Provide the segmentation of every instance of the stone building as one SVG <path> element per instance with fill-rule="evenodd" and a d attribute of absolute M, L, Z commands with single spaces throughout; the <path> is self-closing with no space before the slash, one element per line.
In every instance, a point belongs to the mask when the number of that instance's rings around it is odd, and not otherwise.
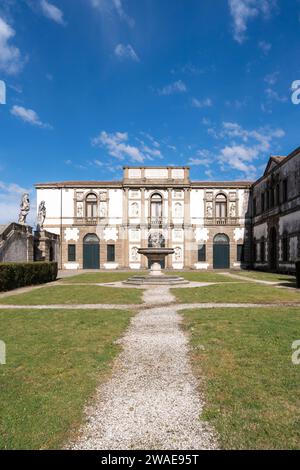
<path fill-rule="evenodd" d="M 252 225 L 253 229 L 253 239 L 252 243 L 253 257 L 253 266 L 258 269 L 275 270 L 282 272 L 295 272 L 295 261 L 300 255 L 300 147 L 287 156 L 274 156 L 270 157 L 263 176 L 254 183 L 252 187 L 253 215 Z"/>
<path fill-rule="evenodd" d="M 119 181 L 76 181 L 37 184 L 37 203 L 45 201 L 47 208 L 47 217 L 44 225 L 45 229 L 60 236 L 60 259 L 62 269 L 147 269 L 146 259 L 138 254 L 138 248 L 150 246 L 153 232 L 159 233 L 162 246 L 174 247 L 175 253 L 167 258 L 165 269 L 196 269 L 200 270 L 248 267 L 286 271 L 293 271 L 295 258 L 300 255 L 300 148 L 285 157 L 271 157 L 263 176 L 254 183 L 241 181 L 223 182 L 212 182 L 190 181 L 189 167 L 124 167 L 123 179 Z"/>
<path fill-rule="evenodd" d="M 239 268 L 242 263 L 249 263 L 251 250 L 249 243 L 251 234 L 250 226 L 249 199 L 251 184 L 247 182 L 220 182 L 214 183 L 191 181 L 188 167 L 125 167 L 122 181 L 115 182 L 95 181 L 86 182 L 82 181 L 37 184 L 37 203 L 43 200 L 47 207 L 47 216 L 44 227 L 51 232 L 60 235 L 61 243 L 60 249 L 61 265 L 62 269 L 137 269 L 146 268 L 146 259 L 137 253 L 138 248 L 149 246 L 152 232 L 159 232 L 162 244 L 175 249 L 174 255 L 168 257 L 165 268 L 176 270 L 186 268 L 203 270 L 215 268 Z"/>

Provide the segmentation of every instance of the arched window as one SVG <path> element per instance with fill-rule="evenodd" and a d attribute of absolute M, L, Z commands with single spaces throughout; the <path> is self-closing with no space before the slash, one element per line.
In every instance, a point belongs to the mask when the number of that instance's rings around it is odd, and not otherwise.
<path fill-rule="evenodd" d="M 91 218 L 96 218 L 97 216 L 97 197 L 95 194 L 91 193 L 87 195 L 86 200 L 86 217 Z"/>
<path fill-rule="evenodd" d="M 151 219 L 156 219 L 160 220 L 162 216 L 162 196 L 158 193 L 154 193 L 151 197 Z"/>
<path fill-rule="evenodd" d="M 224 244 L 228 245 L 229 243 L 229 238 L 226 234 L 222 233 L 218 233 L 214 238 L 213 243 L 216 244 Z"/>
<path fill-rule="evenodd" d="M 215 201 L 215 214 L 216 218 L 226 218 L 227 216 L 227 199 L 225 195 L 221 193 L 217 195 Z"/>

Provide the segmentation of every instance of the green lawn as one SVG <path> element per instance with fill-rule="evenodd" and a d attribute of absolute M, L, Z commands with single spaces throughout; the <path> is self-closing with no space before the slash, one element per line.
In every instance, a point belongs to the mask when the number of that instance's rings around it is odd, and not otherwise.
<path fill-rule="evenodd" d="M 288 275 L 276 273 L 263 272 L 259 271 L 246 271 L 242 270 L 240 271 L 232 271 L 232 274 L 236 274 L 240 276 L 246 277 L 258 280 L 268 281 L 275 282 L 281 282 L 286 283 L 288 282 L 295 283 L 295 276 Z"/>
<path fill-rule="evenodd" d="M 0 391 L 1 395 L 0 416 L 0 449 L 50 449 L 62 447 L 71 436 L 71 430 L 76 433 L 82 421 L 84 404 L 93 396 L 96 385 L 108 375 L 114 356 L 120 351 L 115 342 L 128 326 L 131 313 L 127 311 L 107 310 L 83 310 L 15 311 L 0 310 L 0 337 L 6 344 L 7 352 L 6 365 L 0 365 Z"/>
<path fill-rule="evenodd" d="M 145 271 L 138 271 L 140 272 L 134 271 L 128 272 L 108 271 L 104 272 L 102 271 L 100 272 L 81 273 L 73 276 L 67 277 L 62 278 L 62 282 L 71 283 L 105 283 L 116 282 L 126 280 L 130 277 L 134 275 L 141 274 L 145 274 Z"/>
<path fill-rule="evenodd" d="M 294 308 L 266 309 L 228 309 L 196 309 L 183 312 L 185 329 L 189 332 L 191 345 L 191 356 L 195 372 L 201 377 L 201 385 L 206 403 L 202 417 L 213 425 L 219 434 L 222 448 L 233 449 L 300 449 L 300 396 L 299 392 L 300 374 L 300 366 L 293 365 L 291 360 L 292 352 L 291 343 L 300 338 L 300 310 Z"/>
<path fill-rule="evenodd" d="M 175 272 L 171 271 L 167 273 L 171 275 L 176 275 L 184 277 L 185 279 L 189 281 L 204 282 L 235 282 L 235 281 L 239 282 L 238 279 L 234 279 L 228 276 L 213 272 L 201 272 L 197 271 Z"/>
<path fill-rule="evenodd" d="M 0 304 L 21 305 L 41 305 L 64 304 L 137 304 L 142 303 L 142 290 L 133 288 L 118 288 L 89 285 L 84 286 L 78 285 L 70 286 L 58 285 L 51 287 L 43 287 L 21 294 L 0 298 Z"/>
<path fill-rule="evenodd" d="M 230 284 L 223 284 L 192 288 L 175 288 L 171 290 L 179 303 L 204 303 L 208 302 L 217 303 L 281 303 L 293 302 L 300 303 L 300 291 L 294 290 L 296 291 L 266 285 L 251 283 L 242 283 Z"/>

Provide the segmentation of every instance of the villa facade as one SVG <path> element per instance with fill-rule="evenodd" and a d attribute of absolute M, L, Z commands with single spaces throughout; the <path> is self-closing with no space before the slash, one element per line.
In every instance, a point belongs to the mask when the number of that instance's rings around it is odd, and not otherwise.
<path fill-rule="evenodd" d="M 212 182 L 190 181 L 189 167 L 124 167 L 123 179 L 119 181 L 75 181 L 37 184 L 37 205 L 44 200 L 47 212 L 44 228 L 60 236 L 60 264 L 62 269 L 147 269 L 147 259 L 138 254 L 138 248 L 151 246 L 151 234 L 158 231 L 162 246 L 174 247 L 175 253 L 167 258 L 165 268 L 174 270 L 187 269 L 205 270 L 250 267 L 279 269 L 292 272 L 294 259 L 300 254 L 300 148 L 287 157 L 271 157 L 263 177 L 254 183 L 241 181 L 223 182 Z M 264 210 L 259 206 L 266 197 Z"/>

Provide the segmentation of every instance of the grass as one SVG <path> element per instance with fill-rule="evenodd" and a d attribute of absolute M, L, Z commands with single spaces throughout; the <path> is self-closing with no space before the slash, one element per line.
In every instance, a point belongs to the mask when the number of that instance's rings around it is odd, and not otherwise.
<path fill-rule="evenodd" d="M 247 277 L 255 280 L 259 280 L 275 282 L 288 282 L 295 283 L 295 276 L 283 274 L 266 272 L 249 270 L 243 271 L 245 270 L 240 270 L 242 271 L 232 271 L 232 274 L 236 274 L 240 276 Z"/>
<path fill-rule="evenodd" d="M 19 305 L 42 305 L 65 304 L 137 304 L 142 303 L 142 290 L 139 289 L 119 288 L 89 285 L 84 286 L 78 285 L 70 286 L 58 285 L 51 287 L 44 287 L 38 288 L 26 293 L 15 295 L 0 298 L 0 304 Z"/>
<path fill-rule="evenodd" d="M 231 282 L 235 281 L 240 282 L 236 279 L 232 279 L 231 277 L 217 273 L 213 272 L 205 272 L 193 271 L 173 272 L 173 271 L 168 274 L 181 276 L 183 277 L 187 280 L 189 281 L 204 282 Z"/>
<path fill-rule="evenodd" d="M 68 277 L 64 277 L 61 282 L 72 283 L 105 283 L 116 282 L 126 280 L 130 277 L 137 274 L 145 274 L 145 271 L 133 272 L 121 272 L 115 271 L 111 272 L 109 271 L 103 272 L 99 272 L 83 273 Z"/>
<path fill-rule="evenodd" d="M 294 291 L 282 288 L 259 284 L 240 282 L 242 283 L 222 284 L 192 288 L 175 288 L 171 290 L 179 303 L 205 303 L 209 302 L 214 303 L 286 303 L 292 302 L 300 303 L 300 291 Z"/>
<path fill-rule="evenodd" d="M 202 417 L 213 425 L 219 434 L 221 447 L 227 449 L 300 449 L 300 396 L 299 392 L 300 366 L 293 365 L 291 359 L 292 352 L 291 345 L 294 340 L 300 339 L 300 310 L 294 308 L 274 309 L 267 308 L 253 309 L 228 309 L 187 310 L 183 312 L 185 329 L 190 333 L 191 355 L 195 372 L 201 377 L 201 385 L 206 402 Z"/>
<path fill-rule="evenodd" d="M 58 449 L 66 443 L 73 433 L 77 431 L 82 421 L 84 405 L 92 396 L 98 383 L 106 378 L 114 358 L 119 351 L 119 347 L 114 343 L 128 326 L 131 313 L 127 311 L 107 310 L 67 310 L 36 311 L 32 310 L 0 311 L 0 337 L 6 344 L 7 352 L 6 365 L 0 365 L 0 390 L 1 394 L 0 417 L 0 449 Z"/>

